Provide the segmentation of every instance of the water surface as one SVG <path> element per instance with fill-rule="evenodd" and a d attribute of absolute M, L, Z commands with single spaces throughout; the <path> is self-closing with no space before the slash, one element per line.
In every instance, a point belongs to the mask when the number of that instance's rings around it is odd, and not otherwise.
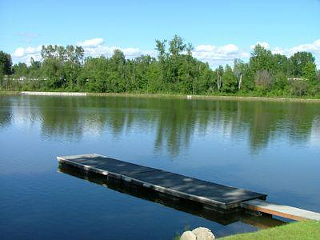
<path fill-rule="evenodd" d="M 268 199 L 273 202 L 291 205 L 320 212 L 320 193 L 319 189 L 320 175 L 320 103 L 265 102 L 261 101 L 193 100 L 163 98 L 87 97 L 9 96 L 0 96 L 0 234 L 0 239 L 69 239 L 84 239 L 88 238 L 105 239 L 171 239 L 186 228 L 192 229 L 199 226 L 209 227 L 218 237 L 240 232 L 255 231 L 258 227 L 239 221 L 225 225 L 182 211 L 175 209 L 132 195 L 125 194 L 58 171 L 57 155 L 70 155 L 88 153 L 97 153 L 130 162 L 144 165 L 223 184 L 230 185 L 268 194 Z"/>

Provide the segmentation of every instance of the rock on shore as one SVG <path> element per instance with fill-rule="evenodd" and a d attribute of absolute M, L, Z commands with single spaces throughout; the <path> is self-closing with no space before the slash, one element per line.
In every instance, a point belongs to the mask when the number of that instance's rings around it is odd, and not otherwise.
<path fill-rule="evenodd" d="M 186 231 L 181 235 L 180 240 L 211 240 L 215 239 L 215 237 L 211 231 L 211 230 L 208 229 L 203 227 L 198 227 L 191 231 Z"/>

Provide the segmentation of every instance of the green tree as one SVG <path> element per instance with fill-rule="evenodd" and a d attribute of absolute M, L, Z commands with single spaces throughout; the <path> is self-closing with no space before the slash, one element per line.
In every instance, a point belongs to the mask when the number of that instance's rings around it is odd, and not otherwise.
<path fill-rule="evenodd" d="M 85 61 L 84 65 L 78 78 L 78 85 L 82 86 L 83 88 L 84 86 L 87 91 L 100 92 L 109 92 L 113 91 L 111 83 L 108 82 L 108 79 L 110 79 L 109 75 L 111 74 L 110 67 L 110 61 L 103 56 L 101 56 L 97 58 L 88 57 Z"/>
<path fill-rule="evenodd" d="M 266 70 L 260 70 L 262 71 L 257 71 L 255 75 L 255 83 L 258 89 L 257 89 L 259 92 L 264 94 L 265 93 L 269 90 L 271 89 L 273 80 L 270 72 Z"/>
<path fill-rule="evenodd" d="M 166 54 L 166 40 L 160 41 L 161 40 L 156 40 L 156 48 L 155 48 L 158 52 L 158 58 L 161 62 L 162 59 L 162 62 L 165 58 Z"/>
<path fill-rule="evenodd" d="M 29 71 L 29 75 L 30 77 L 39 78 L 41 69 L 41 62 L 39 61 L 35 61 L 34 58 L 31 57 L 30 62 Z"/>
<path fill-rule="evenodd" d="M 222 91 L 228 93 L 235 93 L 238 89 L 238 82 L 237 78 L 234 74 L 231 67 L 228 65 L 226 65 L 226 67 L 224 71 L 222 76 L 223 82 Z"/>
<path fill-rule="evenodd" d="M 175 92 L 179 91 L 179 89 L 183 88 L 183 85 L 180 80 L 181 78 L 182 72 L 180 67 L 182 66 L 184 61 L 183 60 L 180 56 L 182 52 L 186 50 L 186 45 L 183 41 L 183 39 L 179 36 L 175 35 L 173 39 L 169 42 L 169 57 L 167 67 L 168 71 L 167 72 L 168 82 L 172 84 L 170 90 Z"/>
<path fill-rule="evenodd" d="M 3 68 L 3 67 L 4 66 L 0 65 L 0 88 L 1 90 L 4 86 L 5 85 L 4 80 L 4 76 L 3 71 L 4 73 Z"/>
<path fill-rule="evenodd" d="M 292 80 L 291 83 L 291 94 L 297 96 L 302 97 L 300 96 L 306 95 L 308 90 L 308 86 L 307 81 L 303 80 Z"/>
<path fill-rule="evenodd" d="M 129 87 L 129 81 L 126 75 L 126 61 L 124 53 L 121 50 L 117 49 L 115 49 L 113 55 L 110 59 L 111 69 L 110 78 L 112 86 L 113 91 L 118 92 L 125 92 Z"/>
<path fill-rule="evenodd" d="M 262 46 L 258 44 L 258 45 L 255 46 L 251 55 L 250 62 L 249 60 L 250 67 L 255 74 L 257 71 L 261 71 L 265 70 L 271 72 L 275 70 L 275 63 L 273 55 L 271 51 L 266 49 Z"/>
<path fill-rule="evenodd" d="M 42 67 L 42 73 L 43 77 L 48 79 L 48 86 L 55 88 L 59 88 L 63 87 L 68 88 L 72 90 L 78 90 L 73 87 L 78 83 L 78 77 L 80 73 L 81 63 L 82 65 L 84 55 L 84 51 L 82 47 L 69 45 L 65 47 L 56 45 L 49 45 L 47 46 L 42 46 L 41 55 L 43 60 Z"/>
<path fill-rule="evenodd" d="M 281 71 L 276 73 L 272 80 L 272 86 L 273 90 L 280 91 L 282 91 L 283 94 L 284 92 L 288 86 L 289 83 L 288 80 L 287 76 L 284 74 L 285 73 Z"/>
<path fill-rule="evenodd" d="M 240 90 L 242 86 L 243 81 L 243 77 L 246 71 L 247 71 L 248 65 L 245 63 L 240 59 L 235 59 L 234 62 L 233 71 L 235 76 L 236 76 L 238 83 L 238 90 Z"/>
<path fill-rule="evenodd" d="M 65 87 L 66 81 L 65 75 L 62 63 L 59 59 L 53 58 L 49 58 L 44 60 L 42 66 L 42 70 L 43 78 L 46 79 L 47 87 L 50 89 L 60 88 Z"/>
<path fill-rule="evenodd" d="M 156 60 L 156 59 L 148 55 L 142 55 L 142 56 L 135 58 L 132 62 L 133 64 L 131 68 L 131 75 L 132 89 L 133 89 L 140 92 L 145 90 L 148 94 L 150 89 L 150 84 L 152 85 L 151 88 L 153 90 L 156 84 L 156 79 L 152 79 L 156 76 L 151 77 L 150 74 L 151 66 Z"/>
<path fill-rule="evenodd" d="M 302 77 L 304 73 L 303 74 L 303 70 L 307 63 L 314 63 L 315 61 L 315 59 L 311 52 L 298 52 L 289 58 L 292 65 L 292 75 L 295 77 Z"/>
<path fill-rule="evenodd" d="M 176 35 L 175 35 L 173 39 L 169 42 L 169 50 L 170 54 L 174 57 L 176 57 L 180 54 L 187 49 L 187 45 L 183 42 L 183 40 L 180 36 Z"/>
<path fill-rule="evenodd" d="M 320 93 L 320 83 L 317 79 L 317 71 L 315 63 L 309 62 L 307 63 L 306 63 L 303 69 L 303 76 L 306 80 L 308 83 L 308 92 L 310 95 L 314 95 L 318 93 Z"/>
<path fill-rule="evenodd" d="M 13 72 L 16 76 L 20 77 L 24 76 L 22 77 L 27 77 L 29 72 L 28 66 L 24 63 L 19 63 L 14 65 L 13 64 L 12 70 L 13 68 Z"/>
<path fill-rule="evenodd" d="M 288 74 L 290 70 L 290 63 L 288 59 L 285 55 L 279 54 L 274 54 L 273 56 L 275 64 L 275 69 L 274 69 L 276 73 L 282 72 L 284 74 Z"/>
<path fill-rule="evenodd" d="M 218 92 L 219 91 L 221 91 L 221 89 L 223 86 L 223 78 L 222 78 L 224 71 L 223 66 L 220 65 L 216 70 L 217 77 L 217 81 L 216 83 Z"/>
<path fill-rule="evenodd" d="M 315 82 L 317 78 L 317 71 L 315 63 L 311 62 L 307 62 L 304 66 L 302 70 L 303 77 L 312 82 Z"/>
<path fill-rule="evenodd" d="M 2 51 L 0 51 L 0 69 L 2 74 L 4 75 L 8 75 L 12 74 L 12 62 L 11 55 Z"/>

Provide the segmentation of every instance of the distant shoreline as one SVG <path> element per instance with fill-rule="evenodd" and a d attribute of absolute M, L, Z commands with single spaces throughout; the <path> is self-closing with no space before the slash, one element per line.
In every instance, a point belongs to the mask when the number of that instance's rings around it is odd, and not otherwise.
<path fill-rule="evenodd" d="M 245 96 L 221 95 L 195 95 L 162 93 L 162 94 L 157 93 L 153 94 L 141 93 L 101 93 L 79 92 L 61 92 L 55 91 L 57 92 L 24 91 L 18 92 L 20 91 L 0 91 L 0 95 L 17 95 L 22 94 L 22 95 L 45 96 L 79 96 L 83 97 L 88 96 L 100 96 L 129 97 L 157 98 L 174 98 L 187 99 L 192 100 L 190 99 L 209 100 L 228 100 L 233 101 L 231 100 L 252 101 L 263 101 L 284 102 L 312 102 L 319 103 L 320 99 L 316 98 L 308 98 L 274 97 Z"/>

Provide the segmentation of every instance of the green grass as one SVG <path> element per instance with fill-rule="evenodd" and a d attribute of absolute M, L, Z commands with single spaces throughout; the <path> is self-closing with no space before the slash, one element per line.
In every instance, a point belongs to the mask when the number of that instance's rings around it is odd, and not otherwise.
<path fill-rule="evenodd" d="M 19 93 L 18 91 L 14 91 L 0 90 L 0 95 L 15 95 Z"/>
<path fill-rule="evenodd" d="M 247 233 L 234 235 L 222 238 L 219 239 L 224 240 L 247 240 L 252 239 L 256 240 L 283 239 L 287 240 L 288 239 L 299 239 L 305 240 L 310 239 L 320 239 L 320 221 L 302 221 L 300 222 L 296 222 L 277 227 L 267 229 L 252 233 Z"/>

